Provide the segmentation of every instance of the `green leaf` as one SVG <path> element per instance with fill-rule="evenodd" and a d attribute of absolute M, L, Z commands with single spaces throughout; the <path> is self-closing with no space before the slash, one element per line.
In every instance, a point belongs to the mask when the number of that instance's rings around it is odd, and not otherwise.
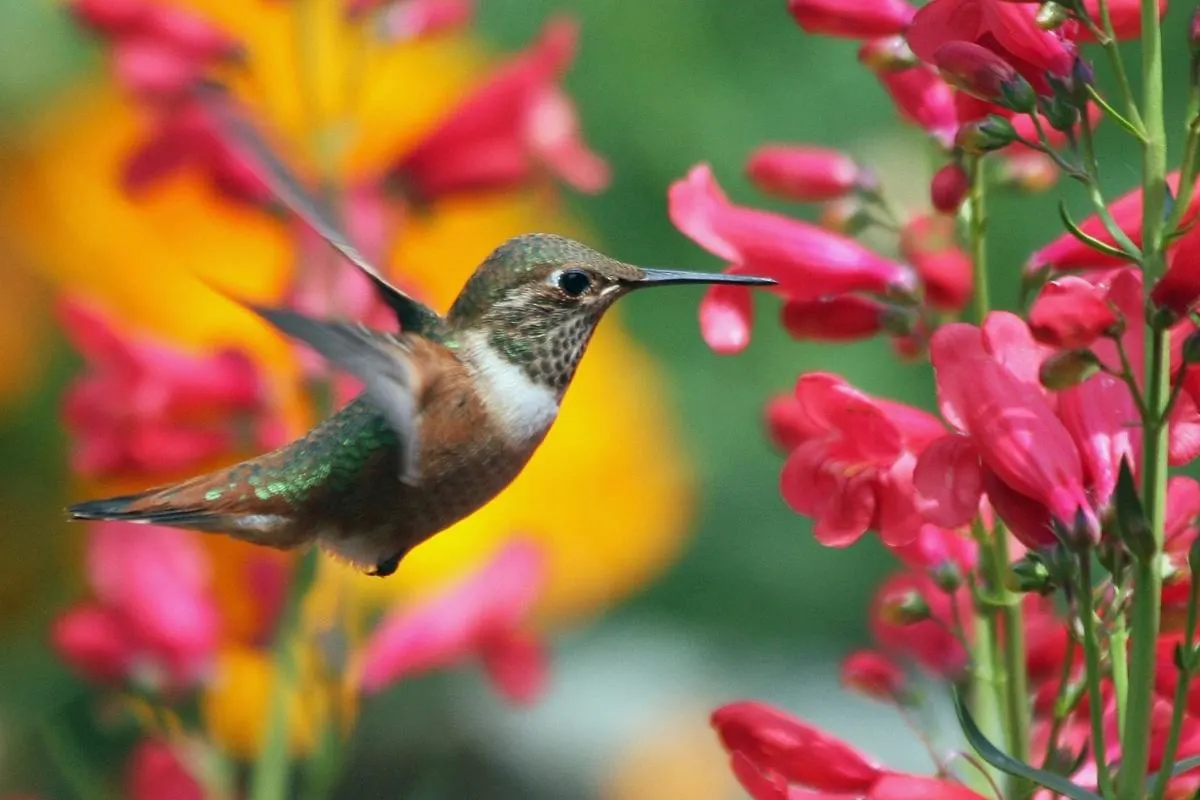
<path fill-rule="evenodd" d="M 1009 756 L 1001 751 L 987 739 L 985 735 L 978 727 L 970 713 L 961 692 L 955 687 L 953 698 L 960 725 L 968 741 L 982 759 L 992 766 L 1008 774 L 1030 781 L 1048 789 L 1057 794 L 1076 800 L 1103 800 L 1099 796 L 1075 784 L 1064 776 L 1036 768 Z"/>
<path fill-rule="evenodd" d="M 1137 558 L 1144 561 L 1153 557 L 1156 547 L 1150 525 L 1145 513 L 1128 460 L 1123 457 L 1114 496 L 1115 504 L 1117 529 L 1122 540 L 1131 553 Z"/>
<path fill-rule="evenodd" d="M 1087 91 L 1090 98 L 1104 113 L 1141 142 L 1146 143 L 1145 133 L 1110 105 L 1094 86 L 1088 84 Z"/>
<path fill-rule="evenodd" d="M 1174 777 L 1182 774 L 1200 766 L 1200 756 L 1193 756 L 1175 762 L 1170 771 L 1170 775 Z M 1158 772 L 1147 776 L 1147 791 L 1154 786 L 1158 777 Z"/>
<path fill-rule="evenodd" d="M 1134 260 L 1128 253 L 1121 249 L 1100 240 L 1083 231 L 1072 219 L 1064 201 L 1059 202 L 1059 213 L 1061 221 L 1071 235 L 1086 245 L 1104 254 L 1130 261 Z"/>

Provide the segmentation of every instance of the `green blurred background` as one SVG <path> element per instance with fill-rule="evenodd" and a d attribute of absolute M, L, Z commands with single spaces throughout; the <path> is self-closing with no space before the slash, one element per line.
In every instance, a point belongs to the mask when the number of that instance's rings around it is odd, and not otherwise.
<path fill-rule="evenodd" d="M 594 623 L 565 635 L 557 642 L 554 689 L 544 703 L 530 712 L 509 712 L 470 670 L 423 679 L 364 711 L 353 767 L 343 782 L 345 797 L 621 798 L 697 796 L 676 773 L 723 774 L 720 751 L 708 749 L 707 710 L 731 698 L 756 697 L 778 703 L 850 739 L 897 767 L 925 768 L 920 750 L 890 713 L 842 693 L 836 685 L 836 661 L 847 649 L 866 644 L 866 606 L 874 584 L 895 564 L 870 536 L 847 551 L 824 549 L 811 539 L 808 522 L 789 511 L 778 494 L 780 459 L 763 436 L 762 403 L 807 370 L 835 370 L 865 390 L 928 406 L 932 385 L 927 365 L 900 364 L 884 341 L 838 346 L 790 342 L 773 319 L 777 304 L 761 298 L 754 341 L 739 357 L 714 356 L 701 342 L 696 325 L 697 292 L 679 291 L 669 295 L 631 298 L 619 313 L 670 376 L 671 392 L 700 481 L 698 527 L 682 559 L 661 580 Z M 780 208 L 753 193 L 741 173 L 750 149 L 769 140 L 838 145 L 877 166 L 889 191 L 911 207 L 922 208 L 930 169 L 927 145 L 916 131 L 901 127 L 883 90 L 854 60 L 855 44 L 806 36 L 790 21 L 783 0 L 585 0 L 480 0 L 480 32 L 502 52 L 524 46 L 552 10 L 571 11 L 583 21 L 582 49 L 566 85 L 580 106 L 587 138 L 614 166 L 614 185 L 600 197 L 569 196 L 568 202 L 612 255 L 635 262 L 706 269 L 723 266 L 674 230 L 666 217 L 665 188 L 696 162 L 708 161 L 735 201 Z M 79 73 L 99 66 L 99 53 L 50 2 L 0 0 L 0 144 Z M 53 409 L 71 360 L 60 352 L 45 353 L 54 366 L 44 386 L 0 423 L 0 482 L 7 507 L 1 535 L 37 539 L 58 499 L 63 451 Z M 0 667 L 0 787 L 28 779 L 42 749 L 19 736 L 74 684 L 37 653 L 45 614 L 35 612 L 7 625 Z M 1078 214 L 1083 208 L 1076 188 L 1062 184 L 1043 196 L 998 196 L 992 204 L 992 296 L 997 307 L 1015 306 L 1017 270 L 1032 249 L 1057 234 L 1056 199 L 1065 194 Z M 1101 152 L 1110 196 L 1135 182 L 1140 153 L 1109 124 L 1101 128 Z M 1175 2 L 1166 22 L 1170 64 L 1184 65 L 1185 4 Z M 1185 69 L 1168 71 L 1171 108 L 1180 113 Z M 653 773 L 654 781 L 636 781 L 639 768 Z"/>

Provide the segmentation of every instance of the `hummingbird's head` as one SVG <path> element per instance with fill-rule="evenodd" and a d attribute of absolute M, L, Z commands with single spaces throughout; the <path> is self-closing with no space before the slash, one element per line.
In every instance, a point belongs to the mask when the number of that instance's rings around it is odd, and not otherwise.
<path fill-rule="evenodd" d="M 529 234 L 512 238 L 500 246 L 477 268 L 450 309 L 447 322 L 463 333 L 477 331 L 486 334 L 493 348 L 508 360 L 538 371 L 560 390 L 566 386 L 602 314 L 620 297 L 639 288 L 689 283 L 773 284 L 773 280 L 748 276 L 712 274 L 642 268 L 612 259 L 572 239 L 552 234 Z"/>

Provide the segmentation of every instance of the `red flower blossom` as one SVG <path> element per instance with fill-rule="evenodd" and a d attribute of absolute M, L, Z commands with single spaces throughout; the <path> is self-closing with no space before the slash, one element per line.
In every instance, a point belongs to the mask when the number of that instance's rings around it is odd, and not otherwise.
<path fill-rule="evenodd" d="M 741 755 L 762 773 L 813 789 L 830 792 L 862 793 L 868 790 L 882 774 L 881 769 L 846 743 L 769 706 L 757 702 L 743 701 L 726 705 L 713 712 L 711 722 L 726 750 L 732 755 Z"/>
<path fill-rule="evenodd" d="M 982 796 L 951 781 L 890 771 L 877 766 L 846 743 L 769 706 L 743 700 L 720 708 L 712 714 L 712 723 L 730 757 L 734 775 L 755 800 L 853 800 L 859 798 L 874 800 L 982 800 Z"/>
<path fill-rule="evenodd" d="M 786 330 L 795 338 L 803 340 L 834 341 L 851 341 L 867 338 L 885 329 L 889 320 L 895 313 L 891 306 L 860 295 L 843 295 L 814 301 L 787 301 L 782 309 L 781 320 Z"/>
<path fill-rule="evenodd" d="M 607 164 L 581 141 L 574 106 L 555 83 L 574 57 L 578 28 L 571 22 L 560 18 L 547 24 L 537 44 L 510 62 L 460 104 L 442 124 L 389 170 L 389 177 L 421 198 L 428 199 L 454 193 L 510 188 L 527 180 L 538 162 L 581 191 L 595 192 L 604 188 L 610 179 Z"/>
<path fill-rule="evenodd" d="M 910 291 L 915 281 L 910 268 L 879 255 L 854 241 L 799 220 L 731 204 L 716 183 L 708 166 L 699 164 L 684 179 L 673 184 L 669 192 L 669 214 L 676 227 L 707 250 L 733 263 L 730 271 L 763 274 L 779 280 L 778 292 L 800 303 L 852 292 Z M 725 287 L 710 293 L 701 309 L 702 331 L 715 348 L 723 352 L 736 352 L 748 342 L 750 297 L 743 287 Z"/>
<path fill-rule="evenodd" d="M 790 200 L 801 202 L 817 202 L 840 198 L 871 179 L 849 155 L 837 150 L 812 146 L 767 145 L 756 149 L 747 162 L 746 173 L 761 191 Z"/>
<path fill-rule="evenodd" d="M 949 41 L 938 48 L 933 55 L 933 62 L 944 79 L 954 87 L 976 98 L 1008 107 L 1014 100 L 1019 100 L 1026 110 L 1033 105 L 1034 99 L 1027 84 L 1009 63 L 985 47 L 967 41 Z"/>
<path fill-rule="evenodd" d="M 953 91 L 931 67 L 922 64 L 901 70 L 878 70 L 876 74 L 898 109 L 901 118 L 919 126 L 946 148 L 953 144 L 959 121 Z"/>
<path fill-rule="evenodd" d="M 863 0 L 853 3 L 847 3 L 842 0 L 788 0 L 789 11 L 803 29 L 809 33 L 856 38 L 868 38 L 901 33 L 914 16 L 915 9 L 903 0 Z"/>
<path fill-rule="evenodd" d="M 797 512 L 814 519 L 814 534 L 824 545 L 842 547 L 850 545 L 869 530 L 878 531 L 885 544 L 896 546 L 913 541 L 923 521 L 917 509 L 911 474 L 918 454 L 944 431 L 936 419 L 918 409 L 869 397 L 833 374 L 813 373 L 800 377 L 795 390 L 796 411 L 804 429 L 804 438 L 791 452 L 781 474 L 781 490 L 786 501 Z"/>
<path fill-rule="evenodd" d="M 87 676 L 100 682 L 133 678 L 155 686 L 180 687 L 202 678 L 215 652 L 219 630 L 219 616 L 210 587 L 207 556 L 192 534 L 178 529 L 99 522 L 89 529 L 88 578 L 98 602 L 75 607 L 64 614 L 56 623 L 52 638 L 61 655 Z"/>
<path fill-rule="evenodd" d="M 841 664 L 841 681 L 843 685 L 859 693 L 876 699 L 894 702 L 900 699 L 907 691 L 907 682 L 903 671 L 891 660 L 881 653 L 869 650 L 859 650 L 848 655 Z"/>
<path fill-rule="evenodd" d="M 1075 349 L 1088 347 L 1117 322 L 1117 316 L 1107 300 L 1103 288 L 1078 277 L 1068 276 L 1048 283 L 1042 288 L 1029 313 L 1029 325 L 1035 339 L 1044 344 L 1059 349 Z"/>
<path fill-rule="evenodd" d="M 963 324 L 946 325 L 933 336 L 931 351 L 943 416 L 965 436 L 979 461 L 973 460 L 961 439 L 953 439 L 954 447 L 938 446 L 925 451 L 913 477 L 918 491 L 938 512 L 926 518 L 951 528 L 966 523 L 976 515 L 979 499 L 966 490 L 982 486 L 989 474 L 1022 497 L 1046 507 L 1054 518 L 1071 529 L 1080 521 L 1086 528 L 1078 534 L 1094 537 L 1099 534 L 1095 503 L 1103 507 L 1109 496 L 1091 498 L 1086 490 L 1084 461 L 1076 441 L 1037 382 L 1037 372 L 1044 353 L 1035 343 L 1025 323 L 1011 314 L 991 313 L 982 329 Z M 1050 530 L 1035 532 L 1013 529 L 1023 542 L 1033 547 L 1055 541 Z M 1086 441 L 1093 431 L 1080 429 L 1076 434 Z"/>
<path fill-rule="evenodd" d="M 87 360 L 89 369 L 68 389 L 63 414 L 66 427 L 77 438 L 71 464 L 80 473 L 94 478 L 124 475 L 158 475 L 192 468 L 206 460 L 239 448 L 243 420 L 250 420 L 255 428 L 255 444 L 264 448 L 279 445 L 285 433 L 265 396 L 265 389 L 254 365 L 239 351 L 226 351 L 205 355 L 184 354 L 152 341 L 134 339 L 112 326 L 102 315 L 74 301 L 61 306 L 63 323 L 72 342 Z"/>
<path fill-rule="evenodd" d="M 126 768 L 126 797 L 130 800 L 204 800 L 205 794 L 203 788 L 183 764 L 173 748 L 168 743 L 158 740 L 144 740 L 135 747 Z"/>
<path fill-rule="evenodd" d="M 954 222 L 949 218 L 933 215 L 921 215 L 908 220 L 901 234 L 900 247 L 903 255 L 916 269 L 922 283 L 926 300 L 937 310 L 960 311 L 970 299 L 974 286 L 973 264 L 969 255 L 957 245 L 954 233 Z"/>
<path fill-rule="evenodd" d="M 1075 47 L 1057 32 L 1045 31 L 1036 24 L 1033 7 L 1001 0 L 933 0 L 918 12 L 905 35 L 914 53 L 926 63 L 935 64 L 938 50 L 949 42 L 967 42 L 988 49 L 1018 72 L 1041 94 L 1050 94 L 1050 86 L 1045 75 L 1070 76 L 1075 58 Z"/>
<path fill-rule="evenodd" d="M 1121 40 L 1138 38 L 1141 34 L 1141 0 L 1108 0 L 1108 9 L 1116 38 Z M 1091 18 L 1097 21 L 1101 20 L 1100 9 L 1100 0 L 1084 0 L 1083 4 Z M 1075 40 L 1082 42 L 1092 42 L 1096 41 L 1090 30 L 1085 25 L 1079 25 L 1074 35 Z M 1158 0 L 1159 14 L 1160 20 L 1167 8 L 1167 0 Z"/>
<path fill-rule="evenodd" d="M 541 644 L 521 628 L 545 582 L 545 554 L 531 541 L 513 540 L 500 549 L 488 563 L 442 594 L 414 608 L 398 611 L 384 620 L 367 643 L 363 652 L 360 685 L 365 692 L 377 692 L 400 679 L 453 664 L 469 657 L 479 657 L 499 692 L 516 703 L 531 703 L 545 688 L 548 659 Z"/>

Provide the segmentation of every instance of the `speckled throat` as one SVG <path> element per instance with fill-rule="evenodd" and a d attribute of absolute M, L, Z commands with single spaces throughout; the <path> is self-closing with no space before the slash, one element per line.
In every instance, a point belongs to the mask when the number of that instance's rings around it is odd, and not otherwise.
<path fill-rule="evenodd" d="M 515 315 L 494 326 L 488 338 L 489 343 L 500 356 L 523 369 L 532 381 L 548 388 L 561 398 L 572 380 L 598 322 L 599 313 L 589 313 L 582 311 L 567 321 L 558 320 L 554 322 L 536 314 Z"/>

